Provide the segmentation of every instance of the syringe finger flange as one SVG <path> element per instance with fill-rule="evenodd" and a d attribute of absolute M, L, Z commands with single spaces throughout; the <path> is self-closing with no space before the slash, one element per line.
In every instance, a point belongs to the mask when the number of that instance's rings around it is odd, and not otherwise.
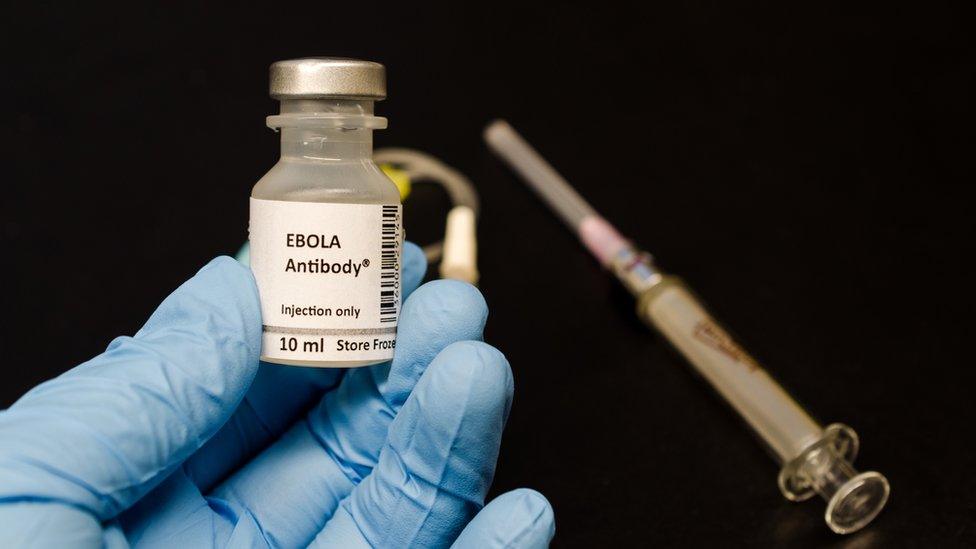
<path fill-rule="evenodd" d="M 784 497 L 791 501 L 805 501 L 816 493 L 813 481 L 804 469 L 813 453 L 829 445 L 842 458 L 849 463 L 855 461 L 859 448 L 859 438 L 855 431 L 849 426 L 837 422 L 826 427 L 821 438 L 811 444 L 797 456 L 783 465 L 778 476 L 778 485 Z"/>
<path fill-rule="evenodd" d="M 887 501 L 890 489 L 887 479 L 879 473 L 872 471 L 859 473 L 852 464 L 858 449 L 858 437 L 851 428 L 841 424 L 834 424 L 825 428 L 823 437 L 808 447 L 782 468 L 779 479 L 780 488 L 788 499 L 796 501 L 808 498 L 814 493 L 818 493 L 827 503 L 824 520 L 835 533 L 846 534 L 859 530 L 876 517 Z"/>

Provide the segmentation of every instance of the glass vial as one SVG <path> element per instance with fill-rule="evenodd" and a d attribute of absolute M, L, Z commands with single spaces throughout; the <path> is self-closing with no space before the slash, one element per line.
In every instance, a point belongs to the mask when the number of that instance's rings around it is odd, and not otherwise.
<path fill-rule="evenodd" d="M 374 116 L 374 102 L 386 98 L 385 69 L 378 63 L 342 58 L 310 58 L 275 62 L 270 69 L 270 95 L 280 101 L 280 114 L 267 117 L 268 126 L 281 130 L 281 159 L 253 188 L 250 201 L 250 261 L 260 295 L 263 323 L 261 360 L 281 364 L 322 367 L 355 367 L 383 362 L 393 357 L 400 302 L 400 253 L 402 242 L 400 197 L 395 186 L 372 161 L 372 130 L 386 128 L 386 118 Z"/>

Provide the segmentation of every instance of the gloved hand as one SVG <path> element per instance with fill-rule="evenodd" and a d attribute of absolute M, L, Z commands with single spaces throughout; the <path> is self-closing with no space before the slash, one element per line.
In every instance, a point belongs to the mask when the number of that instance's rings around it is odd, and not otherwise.
<path fill-rule="evenodd" d="M 527 488 L 507 493 L 481 508 L 490 485 L 513 390 L 512 375 L 504 355 L 480 341 L 488 309 L 475 288 L 455 281 L 434 281 L 416 290 L 403 305 L 394 361 L 386 364 L 344 371 L 258 364 L 261 324 L 257 291 L 250 271 L 230 258 L 217 258 L 166 299 L 135 336 L 115 339 L 103 354 L 32 390 L 0 415 L 0 547 L 160 545 L 170 547 L 231 546 L 371 546 L 546 547 L 554 532 L 553 513 L 545 498 Z M 407 243 L 403 254 L 405 292 L 417 287 L 426 267 L 420 249 Z"/>

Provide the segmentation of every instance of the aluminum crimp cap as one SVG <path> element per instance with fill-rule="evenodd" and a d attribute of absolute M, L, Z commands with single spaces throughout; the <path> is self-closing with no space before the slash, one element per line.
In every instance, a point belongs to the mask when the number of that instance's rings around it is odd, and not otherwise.
<path fill-rule="evenodd" d="M 386 96 L 386 85 L 385 68 L 382 64 L 356 59 L 332 57 L 312 57 L 274 62 L 270 68 L 270 84 L 269 89 L 271 97 L 277 99 L 304 99 L 327 98 L 373 100 L 383 100 Z"/>

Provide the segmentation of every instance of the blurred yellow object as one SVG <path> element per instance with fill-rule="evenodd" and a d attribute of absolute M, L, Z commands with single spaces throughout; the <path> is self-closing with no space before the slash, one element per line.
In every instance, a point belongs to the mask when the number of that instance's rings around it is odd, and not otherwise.
<path fill-rule="evenodd" d="M 478 282 L 476 221 L 479 207 L 478 195 L 470 181 L 461 173 L 428 154 L 416 150 L 400 148 L 384 148 L 374 151 L 374 160 L 399 189 L 402 201 L 406 201 L 411 193 L 413 183 L 438 185 L 446 192 L 453 206 L 447 215 L 444 237 L 441 241 L 430 243 L 422 248 L 429 264 L 440 263 L 439 270 L 440 277 L 460 280 L 473 284 Z"/>
<path fill-rule="evenodd" d="M 398 189 L 400 194 L 401 202 L 405 200 L 409 195 L 411 191 L 411 183 L 410 178 L 407 172 L 392 165 L 384 163 L 380 165 L 381 170 L 391 179 Z"/>

